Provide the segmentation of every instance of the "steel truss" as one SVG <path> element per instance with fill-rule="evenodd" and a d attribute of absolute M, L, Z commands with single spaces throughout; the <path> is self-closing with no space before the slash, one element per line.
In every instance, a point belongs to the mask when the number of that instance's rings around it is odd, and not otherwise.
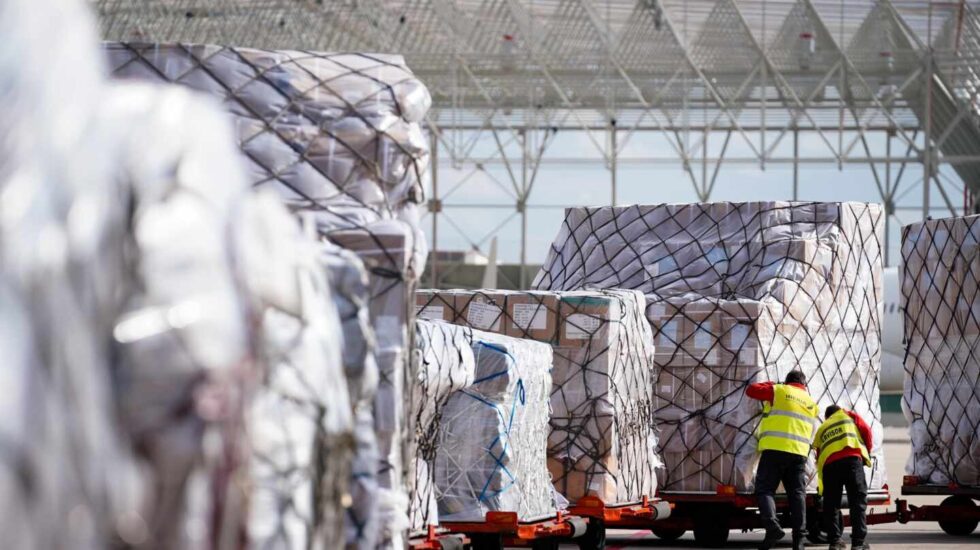
<path fill-rule="evenodd" d="M 900 0 L 95 0 L 108 39 L 207 42 L 271 48 L 399 52 L 429 87 L 435 101 L 429 119 L 433 153 L 430 205 L 433 250 L 439 250 L 439 224 L 460 231 L 475 248 L 483 248 L 500 227 L 478 236 L 446 211 L 473 207 L 451 201 L 480 172 L 507 192 L 508 203 L 480 205 L 513 211 L 504 223 L 521 222 L 521 264 L 527 264 L 527 224 L 536 180 L 549 165 L 604 165 L 609 173 L 610 204 L 617 204 L 617 173 L 624 166 L 682 165 L 698 200 L 711 200 L 723 165 L 792 166 L 785 199 L 798 197 L 800 166 L 865 164 L 892 223 L 898 214 L 975 211 L 980 193 L 980 126 L 976 99 L 980 91 L 980 17 L 977 2 Z M 594 158 L 563 158 L 550 154 L 549 147 L 561 132 L 577 132 L 593 145 Z M 667 148 L 656 155 L 623 155 L 632 140 L 644 132 L 661 136 Z M 450 183 L 440 181 L 447 167 L 463 168 L 463 176 Z M 799 154 L 802 138 L 820 143 L 819 153 Z M 437 265 L 432 268 L 433 286 L 443 274 Z M 873 152 L 884 141 L 885 154 Z"/>

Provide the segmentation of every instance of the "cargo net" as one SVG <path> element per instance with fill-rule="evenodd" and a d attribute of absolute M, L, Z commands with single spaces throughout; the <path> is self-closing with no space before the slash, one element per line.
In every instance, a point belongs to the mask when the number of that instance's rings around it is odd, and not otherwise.
<path fill-rule="evenodd" d="M 759 202 L 570 209 L 534 286 L 543 290 L 571 290 L 591 287 L 640 289 L 647 297 L 647 317 L 653 329 L 659 378 L 654 388 L 654 407 L 664 468 L 658 480 L 662 491 L 716 492 L 719 486 L 733 486 L 740 492 L 752 491 L 757 454 L 756 432 L 761 406 L 743 394 L 749 383 L 768 380 L 781 381 L 790 370 L 799 368 L 807 375 L 809 391 L 822 408 L 834 403 L 857 412 L 873 426 L 873 464 L 868 473 L 872 489 L 884 484 L 879 396 L 881 288 L 880 207 L 871 204 Z"/>
<path fill-rule="evenodd" d="M 980 254 L 980 215 L 927 221 L 904 227 L 902 244 L 903 268 L 901 287 L 904 316 L 905 370 L 903 411 L 908 422 L 913 451 L 906 466 L 906 473 L 919 477 L 922 483 L 946 485 L 980 486 L 980 353 Z"/>
<path fill-rule="evenodd" d="M 399 55 L 266 50 L 209 45 L 106 43 L 105 48 L 113 77 L 179 84 L 216 97 L 231 115 L 251 185 L 275 190 L 292 211 L 312 220 L 321 237 L 358 254 L 369 273 L 370 319 L 378 339 L 377 360 L 380 377 L 373 412 L 379 454 L 377 519 L 357 518 L 353 527 L 372 521 L 383 529 L 383 543 L 400 546 L 397 533 L 407 525 L 407 504 L 403 487 L 412 427 L 403 424 L 411 380 L 408 358 L 414 333 L 412 313 L 408 306 L 427 253 L 419 222 L 419 205 L 423 200 L 421 182 L 428 160 L 428 140 L 420 125 L 432 102 L 426 87 L 410 72 Z M 351 510 L 371 508 L 356 502 Z M 362 539 L 355 543 L 360 547 L 372 546 Z"/>
<path fill-rule="evenodd" d="M 551 385 L 552 349 L 549 345 L 471 329 L 467 327 L 439 322 L 419 321 L 418 326 L 418 349 L 421 356 L 421 365 L 413 409 L 418 442 L 416 457 L 416 492 L 413 501 L 413 527 L 448 521 L 483 521 L 488 511 L 512 511 L 524 520 L 553 515 L 556 511 L 554 491 L 546 465 L 546 453 Z"/>
<path fill-rule="evenodd" d="M 456 290 L 444 291 L 420 290 L 416 295 L 416 309 L 420 317 L 460 324 L 481 330 L 551 344 L 553 352 L 550 431 L 547 450 L 548 468 L 556 490 L 572 503 L 587 495 L 597 496 L 608 503 L 632 502 L 654 494 L 658 485 L 654 471 L 658 464 L 651 399 L 654 384 L 652 334 L 643 312 L 644 297 L 636 291 L 531 292 L 490 290 L 474 291 Z"/>
<path fill-rule="evenodd" d="M 435 465 L 440 426 L 443 420 L 445 407 L 453 392 L 472 385 L 474 380 L 475 360 L 472 350 L 473 338 L 472 330 L 461 326 L 419 320 L 416 325 L 416 350 L 419 367 L 417 373 L 418 379 L 414 387 L 411 413 L 415 430 L 414 438 L 416 442 L 413 459 L 414 491 L 411 498 L 410 515 L 412 530 L 418 530 L 427 525 L 437 525 L 439 520 L 435 480 Z"/>

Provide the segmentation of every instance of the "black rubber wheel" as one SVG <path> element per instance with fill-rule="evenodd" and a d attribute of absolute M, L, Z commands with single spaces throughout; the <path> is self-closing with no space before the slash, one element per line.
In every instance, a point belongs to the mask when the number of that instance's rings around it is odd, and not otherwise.
<path fill-rule="evenodd" d="M 980 520 L 950 521 L 944 521 L 940 520 L 938 523 L 942 530 L 950 535 L 957 536 L 963 536 L 970 535 L 977 527 Z M 940 507 L 961 507 L 966 506 L 975 507 L 976 505 L 970 497 L 960 496 L 950 496 L 943 500 Z"/>
<path fill-rule="evenodd" d="M 696 518 L 693 532 L 695 541 L 699 546 L 715 548 L 724 546 L 728 541 L 730 529 L 730 522 L 728 510 L 723 509 L 706 510 Z"/>
<path fill-rule="evenodd" d="M 554 539 L 545 539 L 532 542 L 532 550 L 559 550 L 560 544 L 558 540 Z"/>
<path fill-rule="evenodd" d="M 606 530 L 603 522 L 594 518 L 590 518 L 587 529 L 584 535 L 575 539 L 574 542 L 579 546 L 580 550 L 602 550 L 606 548 Z"/>
<path fill-rule="evenodd" d="M 654 528 L 650 530 L 656 537 L 662 540 L 670 542 L 678 539 L 686 533 L 685 529 Z"/>
<path fill-rule="evenodd" d="M 470 548 L 473 550 L 504 550 L 503 541 L 501 535 L 497 534 L 473 534 L 468 536 L 471 541 Z"/>
<path fill-rule="evenodd" d="M 464 545 L 460 536 L 450 536 L 446 537 L 440 537 L 439 540 L 440 548 L 443 550 L 464 550 Z"/>

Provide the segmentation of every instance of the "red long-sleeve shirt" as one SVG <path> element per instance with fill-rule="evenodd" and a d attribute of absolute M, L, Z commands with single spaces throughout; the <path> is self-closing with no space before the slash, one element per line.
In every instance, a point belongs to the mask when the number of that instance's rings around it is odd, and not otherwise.
<path fill-rule="evenodd" d="M 775 382 L 762 382 L 750 384 L 746 390 L 746 395 L 751 398 L 761 401 L 767 401 L 771 404 L 774 398 L 774 388 Z M 805 391 L 808 390 L 804 384 L 790 383 L 789 385 Z"/>
<path fill-rule="evenodd" d="M 759 383 L 750 384 L 746 390 L 746 395 L 751 398 L 761 401 L 767 401 L 772 403 L 774 397 L 773 382 L 763 382 Z M 852 418 L 864 442 L 868 452 L 872 453 L 872 434 L 869 425 L 856 413 L 852 411 L 846 410 L 847 414 Z M 826 459 L 825 465 L 841 459 L 854 456 L 860 458 L 861 454 L 860 449 L 848 448 L 835 453 Z M 808 389 L 803 385 L 794 383 L 789 385 L 805 390 Z"/>

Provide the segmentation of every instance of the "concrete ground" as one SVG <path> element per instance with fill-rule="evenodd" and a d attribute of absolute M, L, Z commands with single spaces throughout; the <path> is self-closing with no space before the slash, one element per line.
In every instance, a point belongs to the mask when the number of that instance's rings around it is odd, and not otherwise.
<path fill-rule="evenodd" d="M 868 542 L 874 549 L 908 549 L 931 548 L 954 549 L 980 548 L 980 528 L 968 537 L 954 537 L 947 535 L 934 523 L 912 523 L 903 525 L 897 524 L 871 525 Z M 901 497 L 899 493 L 904 473 L 904 462 L 910 451 L 910 446 L 901 415 L 893 418 L 886 418 L 885 441 L 886 471 L 889 485 L 892 489 L 892 498 L 906 498 L 912 504 L 938 504 L 943 497 Z M 609 550 L 617 550 L 650 548 L 676 549 L 697 548 L 692 535 L 688 533 L 678 541 L 666 543 L 643 531 L 610 531 L 607 536 Z M 756 548 L 763 536 L 761 531 L 746 533 L 732 533 L 727 548 Z M 563 544 L 563 549 L 571 550 L 578 547 Z M 790 543 L 784 542 L 779 548 L 790 548 Z"/>

